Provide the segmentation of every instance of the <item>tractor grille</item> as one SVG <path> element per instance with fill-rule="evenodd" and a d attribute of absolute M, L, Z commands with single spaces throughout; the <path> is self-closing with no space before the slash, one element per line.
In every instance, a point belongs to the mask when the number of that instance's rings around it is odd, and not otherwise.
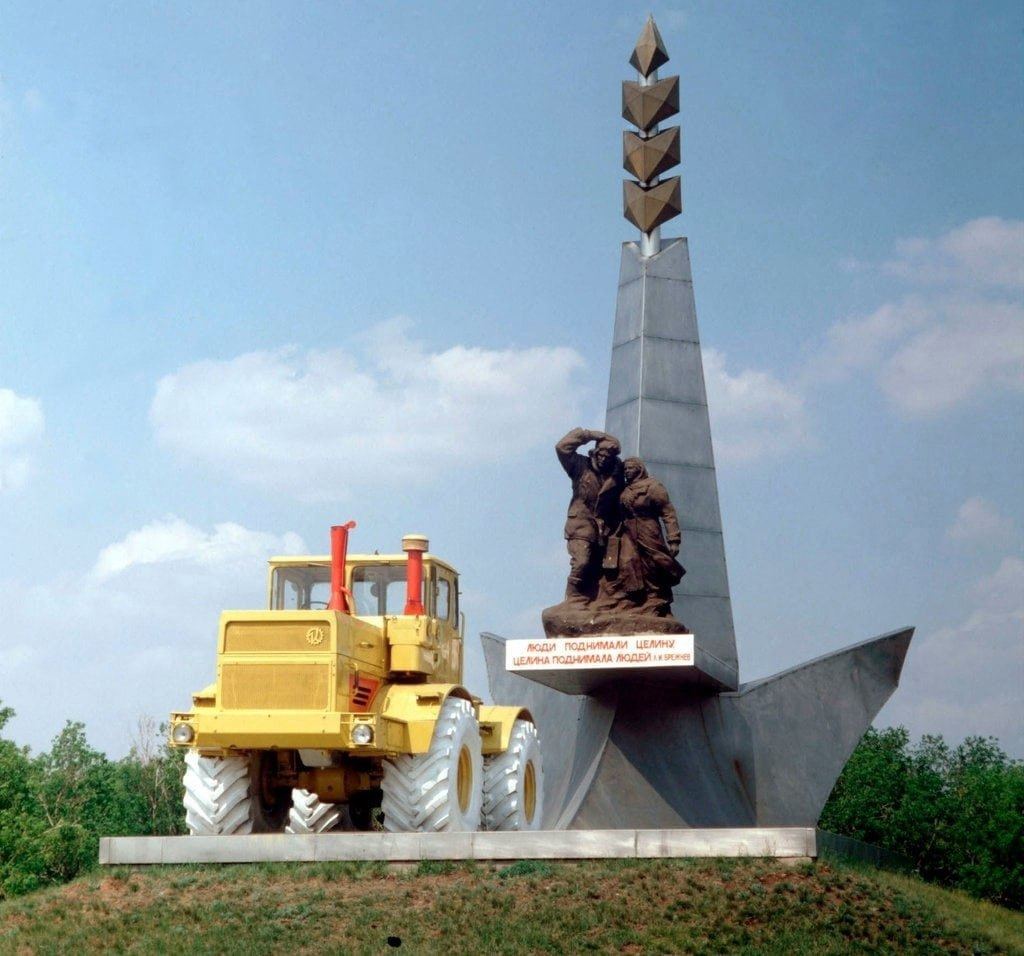
<path fill-rule="evenodd" d="M 265 664 L 240 662 L 224 664 L 221 673 L 222 707 L 227 710 L 327 710 L 329 703 L 330 665 L 326 663 L 288 664 Z"/>
<path fill-rule="evenodd" d="M 226 625 L 224 649 L 226 653 L 265 652 L 312 652 L 321 653 L 331 647 L 331 628 L 327 622 L 311 620 L 293 622 L 271 621 L 232 621 Z"/>

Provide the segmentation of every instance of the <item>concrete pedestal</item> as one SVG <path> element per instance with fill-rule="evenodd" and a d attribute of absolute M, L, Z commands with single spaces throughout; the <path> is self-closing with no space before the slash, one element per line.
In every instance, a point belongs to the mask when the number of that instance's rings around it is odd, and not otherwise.
<path fill-rule="evenodd" d="M 830 654 L 730 692 L 716 693 L 707 687 L 659 686 L 646 680 L 613 681 L 586 696 L 571 696 L 505 669 L 505 642 L 493 635 L 482 635 L 491 693 L 497 703 L 520 703 L 530 708 L 540 732 L 545 773 L 545 828 L 640 828 L 790 826 L 815 826 L 838 775 L 874 716 L 896 688 L 913 631 L 908 627 Z"/>
<path fill-rule="evenodd" d="M 593 694 L 607 686 L 628 683 L 662 687 L 685 686 L 691 689 L 700 688 L 717 692 L 730 688 L 733 672 L 707 651 L 692 634 L 659 634 L 606 634 L 581 637 L 509 640 L 504 642 L 506 670 L 566 694 L 575 695 Z"/>

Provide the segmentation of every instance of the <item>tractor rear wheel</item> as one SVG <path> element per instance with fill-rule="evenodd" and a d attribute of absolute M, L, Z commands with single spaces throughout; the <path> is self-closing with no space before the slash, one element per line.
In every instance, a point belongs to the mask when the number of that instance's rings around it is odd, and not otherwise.
<path fill-rule="evenodd" d="M 272 764 L 260 753 L 247 756 L 205 757 L 192 750 L 185 757 L 186 771 L 184 775 L 186 822 L 191 835 L 228 835 L 258 832 L 275 832 L 281 829 L 289 809 L 288 791 L 273 787 L 271 781 Z"/>
<path fill-rule="evenodd" d="M 293 789 L 291 806 L 285 832 L 291 834 L 318 834 L 337 829 L 342 819 L 342 810 L 337 804 L 322 802 L 317 794 L 304 789 Z"/>
<path fill-rule="evenodd" d="M 408 754 L 384 761 L 382 809 L 384 830 L 394 832 L 476 831 L 480 828 L 482 799 L 482 756 L 478 722 L 468 700 L 450 696 L 441 707 L 428 752 L 421 754 Z"/>
<path fill-rule="evenodd" d="M 484 773 L 482 820 L 485 830 L 540 830 L 543 808 L 543 777 L 539 739 L 535 724 L 521 719 L 514 722 L 508 750 L 484 758 Z"/>

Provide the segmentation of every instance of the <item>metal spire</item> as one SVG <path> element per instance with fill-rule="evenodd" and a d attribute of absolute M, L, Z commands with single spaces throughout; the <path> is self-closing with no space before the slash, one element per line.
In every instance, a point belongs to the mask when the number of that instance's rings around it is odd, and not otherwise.
<path fill-rule="evenodd" d="M 680 131 L 678 126 L 661 131 L 658 123 L 678 113 L 679 103 L 679 76 L 658 80 L 658 67 L 668 62 L 669 57 L 653 17 L 649 16 L 628 62 L 638 70 L 638 81 L 624 81 L 622 88 L 622 117 L 638 128 L 637 132 L 626 130 L 623 134 L 623 167 L 637 179 L 623 181 L 624 216 L 641 230 L 641 255 L 656 255 L 660 250 L 660 225 L 682 212 L 681 183 L 678 175 L 662 181 L 660 175 L 680 162 Z"/>

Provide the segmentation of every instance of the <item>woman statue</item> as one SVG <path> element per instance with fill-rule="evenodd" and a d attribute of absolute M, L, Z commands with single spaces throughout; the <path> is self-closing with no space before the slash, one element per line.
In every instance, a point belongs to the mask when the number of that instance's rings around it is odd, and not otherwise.
<path fill-rule="evenodd" d="M 681 535 L 676 512 L 663 485 L 649 475 L 643 461 L 635 456 L 623 459 L 625 486 L 620 494 L 621 538 L 618 568 L 622 587 L 643 613 L 664 616 L 670 615 L 673 588 L 686 572 L 676 559 L 680 547 Z"/>

